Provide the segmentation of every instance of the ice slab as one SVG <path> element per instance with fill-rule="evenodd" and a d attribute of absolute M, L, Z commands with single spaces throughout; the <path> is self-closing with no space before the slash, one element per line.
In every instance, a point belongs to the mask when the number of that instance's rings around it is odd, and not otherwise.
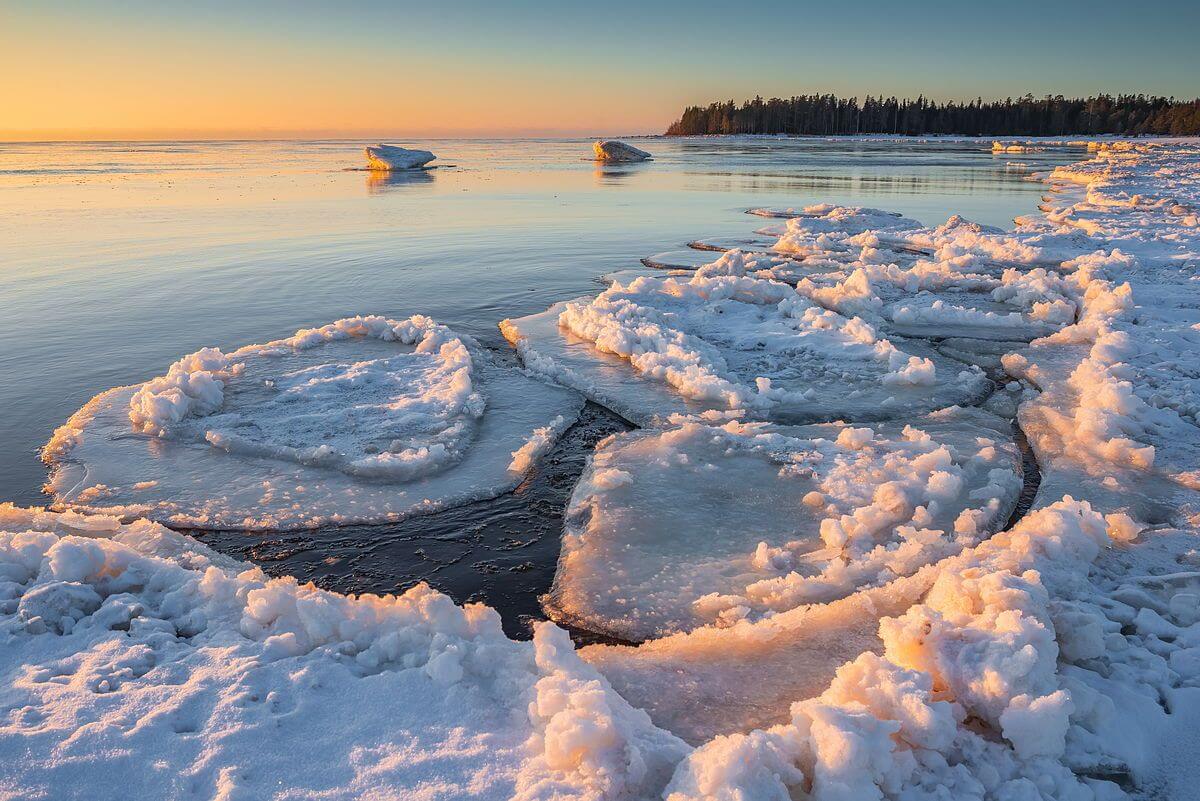
<path fill-rule="evenodd" d="M 575 490 L 568 508 L 562 553 L 547 607 L 556 620 L 624 639 L 643 640 L 712 624 L 725 625 L 847 595 L 864 585 L 885 582 L 974 543 L 998 529 L 1009 518 L 1021 487 L 1021 459 L 1008 422 L 978 409 L 953 408 L 922 417 L 858 428 L 843 424 L 796 426 L 688 421 L 669 430 L 637 430 L 602 441 Z"/>
<path fill-rule="evenodd" d="M 732 253 L 712 275 L 706 268 L 689 277 L 639 278 L 629 284 L 615 285 L 596 297 L 558 304 L 546 312 L 500 323 L 505 336 L 517 347 L 527 367 L 574 388 L 635 423 L 646 424 L 674 415 L 724 409 L 785 423 L 879 419 L 903 413 L 915 414 L 983 398 L 991 384 L 978 369 L 944 357 L 918 341 L 881 339 L 869 324 L 824 309 L 785 284 L 747 275 L 753 260 Z"/>
<path fill-rule="evenodd" d="M 650 153 L 618 140 L 598 140 L 592 144 L 596 160 L 606 162 L 629 162 L 644 161 L 652 158 Z"/>
<path fill-rule="evenodd" d="M 291 529 L 333 524 L 386 522 L 500 494 L 517 485 L 526 469 L 576 417 L 583 401 L 576 393 L 498 365 L 477 344 L 421 317 L 398 323 L 377 318 L 352 318 L 284 340 L 243 348 L 228 355 L 209 349 L 180 360 L 167 375 L 141 385 L 113 389 L 94 398 L 56 432 L 43 454 L 53 470 L 48 486 L 61 506 L 126 515 L 143 515 L 169 524 L 207 528 Z"/>
<path fill-rule="evenodd" d="M 380 144 L 366 147 L 365 153 L 369 169 L 379 171 L 407 170 L 420 168 L 436 158 L 432 152 L 424 150 L 405 148 L 393 145 Z"/>

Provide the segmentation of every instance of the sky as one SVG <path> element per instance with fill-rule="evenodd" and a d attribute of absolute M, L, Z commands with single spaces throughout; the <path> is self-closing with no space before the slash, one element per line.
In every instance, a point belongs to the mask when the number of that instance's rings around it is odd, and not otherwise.
<path fill-rule="evenodd" d="M 705 105 L 714 100 L 830 92 L 846 96 L 923 94 L 938 100 L 1036 95 L 1141 92 L 1192 98 L 1200 96 L 1200 3 L 1195 0 L 982 3 L 879 0 L 610 1 L 588 3 L 511 0 L 380 1 L 174 0 L 0 0 L 0 140 L 18 139 L 564 135 L 661 133 L 686 105 Z"/>

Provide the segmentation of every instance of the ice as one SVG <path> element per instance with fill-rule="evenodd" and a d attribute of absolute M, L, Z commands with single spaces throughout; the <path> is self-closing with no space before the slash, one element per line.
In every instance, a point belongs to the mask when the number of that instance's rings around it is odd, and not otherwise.
<path fill-rule="evenodd" d="M 432 152 L 424 150 L 406 148 L 394 145 L 380 144 L 365 147 L 368 169 L 378 171 L 393 171 L 418 169 L 423 167 L 436 158 Z"/>
<path fill-rule="evenodd" d="M 597 161 L 608 162 L 631 162 L 644 161 L 652 158 L 650 153 L 618 140 L 597 140 L 593 145 L 593 150 Z"/>
<path fill-rule="evenodd" d="M 227 355 L 210 348 L 174 363 L 167 374 L 138 386 L 116 388 L 96 397 L 56 432 L 43 454 L 54 470 L 49 485 L 59 503 L 79 509 L 148 516 L 173 524 L 212 528 L 286 529 L 320 525 L 388 521 L 502 493 L 517 485 L 530 464 L 576 416 L 582 404 L 578 395 L 495 363 L 478 345 L 421 316 L 398 322 L 376 317 L 359 317 L 300 332 L 288 339 L 244 347 Z"/>
<path fill-rule="evenodd" d="M 549 602 L 554 615 L 577 626 L 631 640 L 642 640 L 713 623 L 729 623 L 845 595 L 863 585 L 892 579 L 985 537 L 1008 520 L 1020 488 L 1020 454 L 1012 442 L 1010 424 L 982 411 L 955 408 L 910 421 L 857 428 L 842 423 L 796 427 L 762 424 L 685 422 L 664 431 L 644 430 L 612 437 L 600 445 L 569 504 L 562 553 Z"/>
<path fill-rule="evenodd" d="M 978 369 L 945 358 L 920 342 L 883 339 L 864 321 L 824 309 L 785 284 L 751 277 L 754 262 L 736 252 L 689 277 L 638 278 L 627 284 L 617 283 L 597 296 L 557 305 L 547 312 L 501 323 L 505 336 L 516 345 L 527 367 L 576 389 L 636 423 L 645 424 L 672 414 L 724 410 L 787 423 L 803 423 L 836 419 L 871 420 L 907 412 L 917 413 L 981 398 L 991 385 Z"/>
<path fill-rule="evenodd" d="M 97 799 L 140 798 L 477 798 L 481 799 L 646 798 L 657 796 L 688 748 L 614 693 L 604 679 L 579 659 L 565 632 L 543 622 L 530 643 L 507 640 L 495 611 L 477 603 L 461 607 L 423 584 L 395 596 L 341 596 L 289 578 L 269 579 L 257 568 L 220 556 L 197 542 L 145 520 L 122 526 L 115 518 L 19 509 L 0 504 L 0 703 L 9 713 L 0 718 L 0 781 L 12 798 Z"/>
<path fill-rule="evenodd" d="M 536 625 L 532 645 L 505 640 L 496 615 L 478 604 L 459 607 L 423 585 L 398 596 L 348 598 L 265 575 L 154 524 L 0 506 L 0 786 L 12 797 L 409 797 L 693 799 L 1080 801 L 1192 797 L 1200 781 L 1200 530 L 1200 435 L 1196 357 L 1200 319 L 1200 144 L 1191 139 L 1093 143 L 1089 160 L 1054 170 L 1043 207 L 1007 232 L 954 217 L 933 229 L 885 212 L 828 206 L 783 214 L 764 252 L 786 238 L 801 269 L 749 253 L 725 253 L 683 275 L 618 274 L 607 291 L 503 326 L 529 366 L 655 427 L 602 442 L 574 497 L 556 602 L 607 630 L 651 638 L 638 647 L 596 644 L 577 651 L 554 624 Z M 339 482 L 404 489 L 350 473 L 372 443 L 321 415 L 346 459 L 309 467 L 291 440 L 312 430 L 253 405 L 270 427 L 245 440 L 255 448 L 289 446 L 270 459 L 233 454 L 183 436 L 244 397 L 239 384 L 257 374 L 229 354 L 202 351 L 148 386 L 102 394 L 56 436 L 52 456 L 97 449 L 88 466 L 61 460 L 58 473 L 77 483 L 132 447 L 136 466 L 182 452 L 161 476 L 124 476 L 129 491 L 150 492 L 198 465 L 238 486 L 255 480 L 224 468 L 234 459 L 307 472 L 296 511 Z M 500 368 L 463 337 L 469 368 L 454 345 L 428 369 L 470 373 L 470 383 L 437 382 L 444 394 L 415 393 L 428 419 L 395 435 L 401 453 L 442 443 L 446 459 L 418 460 L 425 482 L 443 481 L 468 469 L 500 419 L 515 418 L 551 395 L 524 373 Z M 995 532 L 1017 472 L 1006 425 L 978 409 L 939 409 L 964 368 L 949 356 L 979 365 L 1003 384 L 982 405 L 1017 415 L 1042 474 L 1033 504 Z M 301 367 L 371 363 L 364 376 L 424 375 L 401 343 L 350 338 L 284 351 Z M 484 461 L 519 470 L 543 451 L 572 414 L 545 407 Z M 374 428 L 377 403 L 370 381 L 353 385 Z M 350 369 L 320 368 L 320 388 L 349 381 Z M 916 392 L 895 406 L 853 391 Z M 300 399 L 312 411 L 333 408 L 324 388 Z M 926 345 L 895 335 L 904 326 L 926 326 Z M 85 481 L 89 499 L 99 502 L 110 488 Z M 812 424 L 814 408 L 847 422 Z M 475 392 L 486 397 L 481 419 L 472 413 Z M 988 389 L 978 369 L 960 380 Z M 109 418 L 89 426 L 103 402 Z"/>

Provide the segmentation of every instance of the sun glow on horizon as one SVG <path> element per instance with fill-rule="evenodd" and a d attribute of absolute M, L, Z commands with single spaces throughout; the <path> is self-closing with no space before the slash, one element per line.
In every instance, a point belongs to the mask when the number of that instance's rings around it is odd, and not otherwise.
<path fill-rule="evenodd" d="M 1139 10 L 1137 20 L 1043 8 L 1033 30 L 1018 14 L 989 20 L 990 37 L 974 41 L 945 34 L 946 14 L 941 3 L 920 4 L 903 12 L 872 0 L 854 12 L 815 5 L 799 7 L 772 0 L 732 15 L 724 4 L 701 0 L 641 7 L 615 0 L 600 19 L 589 9 L 533 1 L 500 11 L 477 0 L 460 0 L 437 7 L 360 0 L 299 6 L 268 0 L 249 7 L 226 0 L 191 6 L 130 1 L 111 4 L 74 0 L 29 5 L 0 1 L 0 139 L 247 138 L 339 138 L 572 135 L 661 133 L 689 103 L 821 91 L 850 96 L 875 92 L 956 99 L 1048 92 L 1084 95 L 1097 92 L 1143 91 L 1182 96 L 1199 94 L 1200 57 L 1194 48 L 1172 46 L 1200 24 L 1197 7 L 1177 2 Z M 1088 63 L 1078 52 L 1124 38 L 1123 59 Z M 1044 32 L 1066 23 L 1074 32 L 1070 40 L 1058 41 Z M 923 36 L 938 41 L 938 48 L 911 46 Z M 776 23 L 803 19 L 803 28 Z"/>

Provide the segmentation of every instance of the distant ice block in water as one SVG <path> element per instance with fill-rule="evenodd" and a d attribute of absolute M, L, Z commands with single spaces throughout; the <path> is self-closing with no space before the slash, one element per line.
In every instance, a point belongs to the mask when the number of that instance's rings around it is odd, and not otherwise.
<path fill-rule="evenodd" d="M 97 396 L 56 432 L 42 455 L 53 468 L 49 486 L 60 504 L 84 510 L 150 517 L 170 524 L 214 528 L 287 529 L 329 524 L 385 522 L 503 493 L 518 484 L 526 468 L 575 420 L 583 400 L 575 393 L 497 365 L 475 343 L 419 315 L 401 322 L 378 317 L 349 318 L 263 345 L 251 345 L 228 354 L 210 347 L 177 361 L 166 374 L 140 385 L 114 389 Z"/>
<path fill-rule="evenodd" d="M 375 146 L 366 146 L 365 152 L 369 169 L 379 171 L 395 171 L 416 169 L 424 166 L 436 158 L 432 152 L 424 150 L 405 148 L 393 145 L 380 144 Z"/>
<path fill-rule="evenodd" d="M 650 153 L 618 140 L 598 140 L 592 144 L 596 160 L 606 162 L 633 162 L 644 161 L 652 158 Z"/>
<path fill-rule="evenodd" d="M 568 505 L 561 557 L 547 605 L 555 618 L 589 630 L 640 641 L 706 625 L 726 626 L 811 603 L 828 602 L 869 585 L 904 575 L 979 541 L 1007 522 L 1021 488 L 1021 458 L 1007 421 L 978 409 L 956 407 L 906 421 L 855 427 L 840 423 L 796 427 L 690 419 L 670 429 L 633 431 L 602 441 Z"/>

